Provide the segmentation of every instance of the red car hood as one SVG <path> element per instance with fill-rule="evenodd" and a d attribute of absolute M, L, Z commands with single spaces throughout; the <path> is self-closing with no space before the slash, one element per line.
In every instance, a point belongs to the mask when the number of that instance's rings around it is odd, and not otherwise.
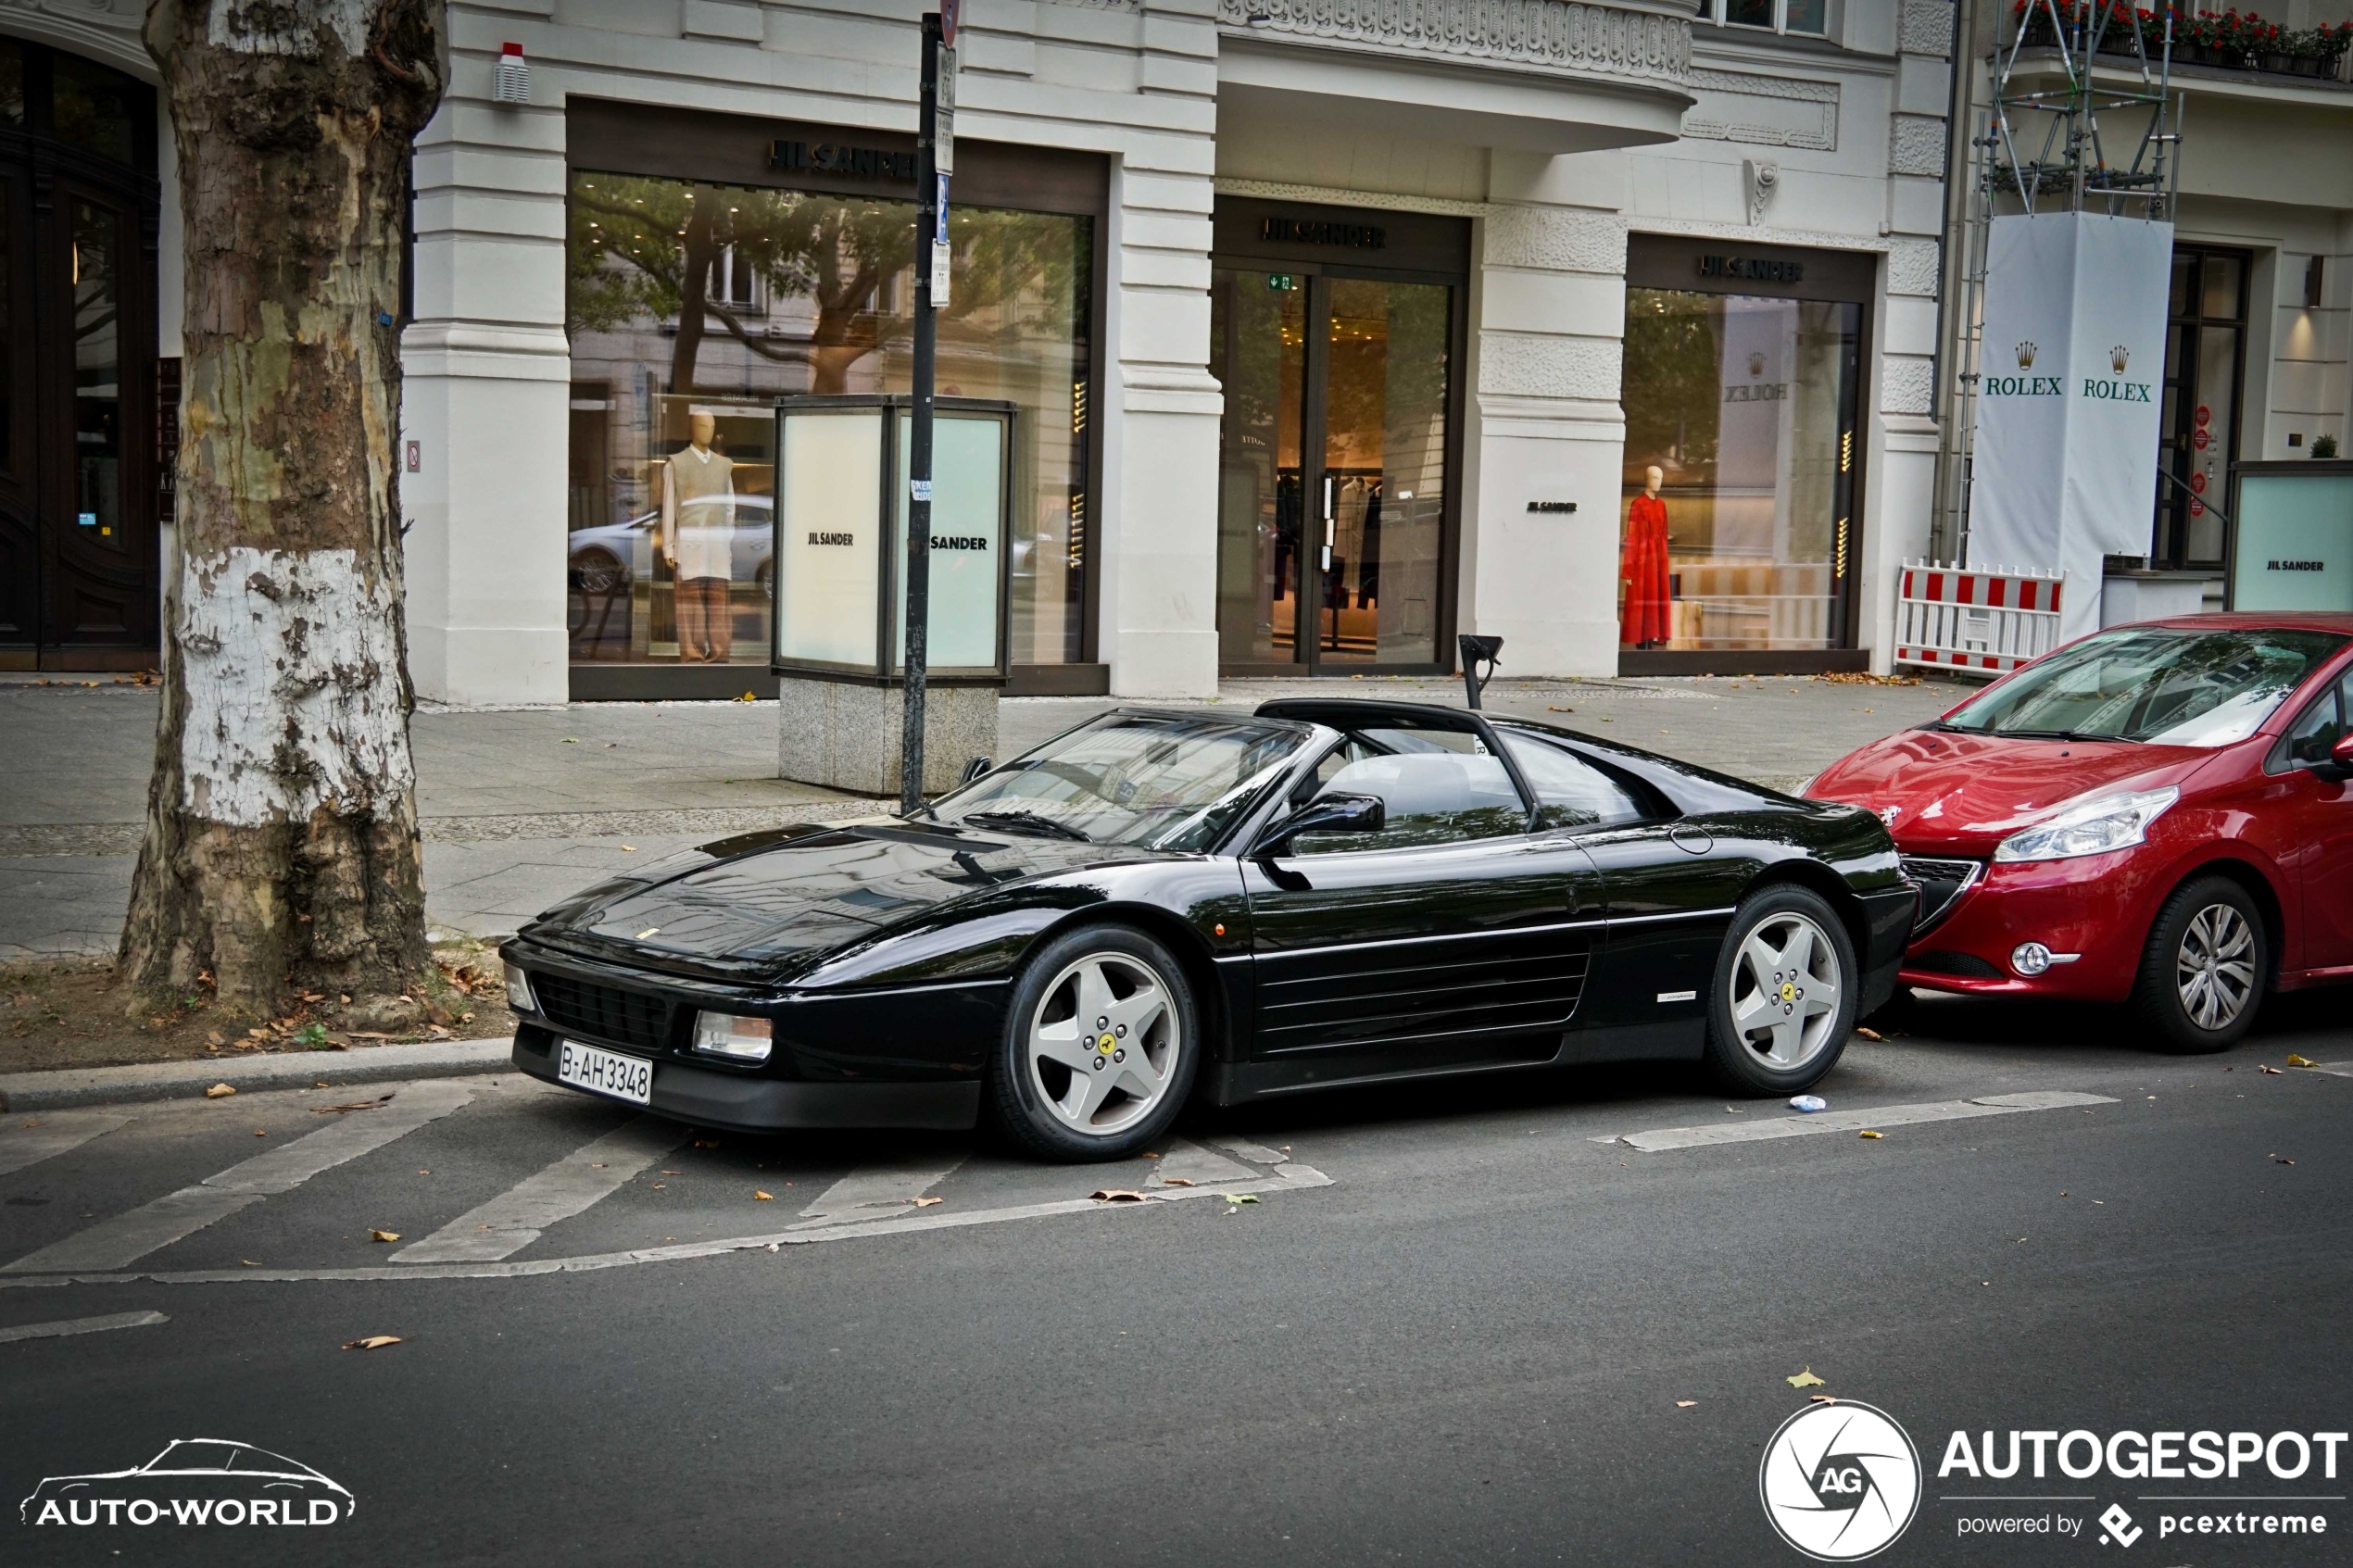
<path fill-rule="evenodd" d="M 1912 730 L 1898 733 L 1857 750 L 1819 775 L 1806 789 L 1807 797 L 1857 804 L 1882 815 L 1900 848 L 1914 853 L 1989 854 L 2000 840 L 2080 796 L 2181 784 L 2216 754 L 2208 749 L 2119 742 L 2070 742 L 1987 737 L 1960 733 Z"/>

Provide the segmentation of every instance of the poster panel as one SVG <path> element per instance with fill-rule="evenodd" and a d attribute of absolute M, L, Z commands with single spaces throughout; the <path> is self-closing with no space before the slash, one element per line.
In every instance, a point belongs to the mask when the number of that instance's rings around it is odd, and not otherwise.
<path fill-rule="evenodd" d="M 882 554 L 879 542 L 883 422 L 872 408 L 787 410 L 777 420 L 782 431 L 777 499 L 778 520 L 774 578 L 777 607 L 775 649 L 780 659 L 862 666 L 871 670 L 875 663 Z"/>
<path fill-rule="evenodd" d="M 999 414 L 938 409 L 934 416 L 933 485 L 928 587 L 927 667 L 934 670 L 992 669 L 997 666 L 1004 519 L 1006 419 Z M 900 412 L 896 495 L 908 495 L 912 415 Z M 906 538 L 904 527 L 894 529 L 898 581 L 905 582 Z M 903 668 L 905 654 L 904 611 L 898 615 L 894 666 Z"/>

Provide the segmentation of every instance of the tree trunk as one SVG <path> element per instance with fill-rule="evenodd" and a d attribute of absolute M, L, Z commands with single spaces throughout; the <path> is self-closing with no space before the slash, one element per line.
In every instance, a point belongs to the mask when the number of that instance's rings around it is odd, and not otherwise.
<path fill-rule="evenodd" d="M 173 113 L 184 225 L 186 295 L 176 550 L 168 578 L 165 693 L 147 818 L 120 959 L 135 1011 L 213 978 L 220 1004 L 242 1011 L 274 1010 L 294 984 L 380 997 L 409 990 L 427 960 L 409 717 L 397 482 L 399 277 L 410 144 L 438 101 L 447 75 L 441 0 L 152 0 L 145 32 Z"/>
<path fill-rule="evenodd" d="M 714 239 L 710 209 L 715 205 L 716 194 L 699 186 L 682 236 L 683 260 L 680 280 L 680 304 L 669 391 L 674 395 L 690 395 L 696 389 L 699 348 L 705 335 L 709 278 L 719 249 Z"/>

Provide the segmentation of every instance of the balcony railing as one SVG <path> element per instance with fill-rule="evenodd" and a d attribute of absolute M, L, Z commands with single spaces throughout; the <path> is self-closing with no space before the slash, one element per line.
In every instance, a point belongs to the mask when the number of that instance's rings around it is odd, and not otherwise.
<path fill-rule="evenodd" d="M 1472 62 L 1684 86 L 1691 72 L 1691 36 L 1688 19 L 1584 0 L 1219 0 L 1219 24 L 1227 34 L 1391 53 L 1400 51 Z"/>

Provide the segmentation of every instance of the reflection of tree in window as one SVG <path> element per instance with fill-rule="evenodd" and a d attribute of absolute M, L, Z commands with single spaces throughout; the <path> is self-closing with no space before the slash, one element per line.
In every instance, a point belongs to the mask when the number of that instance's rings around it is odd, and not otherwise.
<path fill-rule="evenodd" d="M 844 393 L 853 366 L 875 351 L 912 307 L 904 277 L 912 265 L 913 203 L 598 175 L 575 181 L 572 207 L 571 323 L 574 331 L 612 332 L 647 317 L 675 325 L 669 388 L 677 394 L 695 391 L 701 345 L 714 326 L 762 360 L 808 365 L 812 394 Z M 942 340 L 985 347 L 1039 325 L 1057 337 L 1070 334 L 1079 273 L 1088 261 L 1077 221 L 977 207 L 950 213 L 956 269 Z M 770 321 L 793 315 L 813 316 L 804 332 L 771 337 Z M 766 284 L 765 307 L 750 281 Z"/>
<path fill-rule="evenodd" d="M 1666 469 L 1670 483 L 1712 483 L 1718 444 L 1718 411 L 1720 395 L 1718 334 L 1710 308 L 1713 296 L 1680 291 L 1629 288 L 1622 397 L 1627 425 L 1625 454 L 1628 484 L 1641 485 L 1642 467 L 1656 462 Z"/>

